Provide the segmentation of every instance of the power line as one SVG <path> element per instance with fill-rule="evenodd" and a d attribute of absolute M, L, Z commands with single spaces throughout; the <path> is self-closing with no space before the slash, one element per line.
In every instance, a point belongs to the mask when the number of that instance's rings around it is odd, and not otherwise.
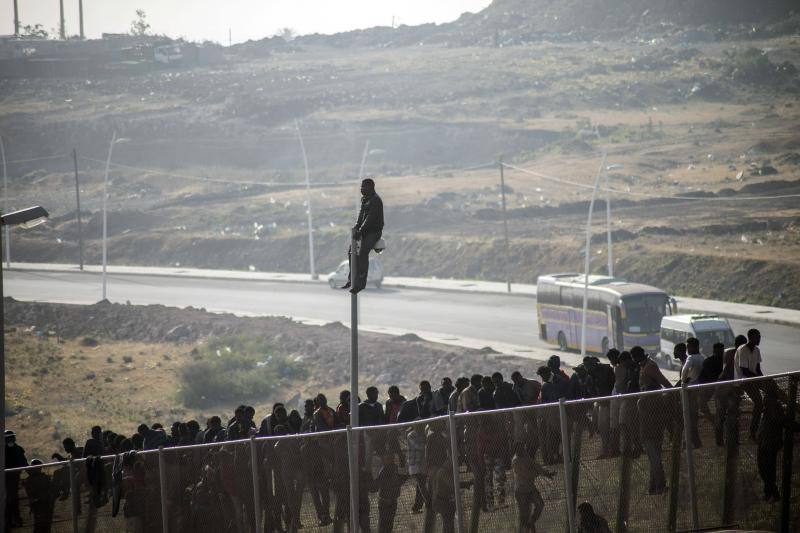
<path fill-rule="evenodd" d="M 800 193 L 794 194 L 767 196 L 750 196 L 722 197 L 718 196 L 710 197 L 686 196 L 668 196 L 652 194 L 640 192 L 622 190 L 609 187 L 600 187 L 599 190 L 606 191 L 617 194 L 635 196 L 658 199 L 679 200 L 706 201 L 738 201 L 771 200 L 793 198 L 800 198 Z M 593 186 L 556 177 L 509 164 L 503 163 L 504 167 L 538 177 L 545 180 L 585 189 L 593 190 Z"/>
<path fill-rule="evenodd" d="M 57 159 L 64 158 L 69 156 L 69 154 L 58 154 L 60 155 L 45 156 L 27 159 L 24 159 L 7 161 L 8 164 L 21 163 L 33 162 L 47 160 L 52 160 Z"/>
<path fill-rule="evenodd" d="M 172 177 L 189 180 L 216 183 L 255 186 L 273 187 L 280 188 L 305 188 L 304 184 L 289 183 L 281 182 L 263 182 L 243 180 L 228 180 L 216 178 L 203 177 L 164 171 L 162 170 L 143 168 L 111 162 L 111 166 L 124 169 Z M 355 179 L 338 182 L 317 182 L 313 184 L 316 186 L 335 186 L 356 183 Z M 84 156 L 78 156 L 82 159 L 92 162 L 105 164 L 104 161 Z"/>

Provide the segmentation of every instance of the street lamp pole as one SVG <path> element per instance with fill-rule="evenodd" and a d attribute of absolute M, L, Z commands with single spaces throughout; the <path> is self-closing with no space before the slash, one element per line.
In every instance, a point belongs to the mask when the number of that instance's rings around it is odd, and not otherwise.
<path fill-rule="evenodd" d="M 591 198 L 586 228 L 585 258 L 584 277 L 584 285 L 583 302 L 581 324 L 581 355 L 586 356 L 586 335 L 587 323 L 588 301 L 588 289 L 589 279 L 590 255 L 591 225 L 594 205 L 600 181 L 601 175 L 606 164 L 606 156 L 604 152 L 601 166 L 597 174 Z"/>
<path fill-rule="evenodd" d="M 5 414 L 6 410 L 5 399 L 5 364 L 4 341 L 4 299 L 2 277 L 2 261 L 0 261 L 0 414 L 0 435 L 5 435 Z M 0 223 L 4 226 L 20 225 L 24 227 L 32 227 L 42 222 L 49 216 L 46 210 L 40 206 L 36 206 L 12 213 L 3 213 L 0 217 Z M 0 530 L 5 523 L 6 501 L 7 496 L 5 483 L 0 483 Z M 0 449 L 0 471 L 5 475 L 6 459 L 6 446 L 4 441 Z M 2 232 L 0 232 L 0 248 L 2 245 Z"/>
<path fill-rule="evenodd" d="M 117 139 L 115 130 L 112 135 L 112 139 L 109 145 L 109 149 L 105 169 L 102 205 L 102 300 L 106 300 L 107 296 L 107 205 L 109 172 L 113 149 Z"/>
<path fill-rule="evenodd" d="M 506 206 L 506 200 L 504 178 L 504 167 L 502 157 L 500 157 L 499 162 L 501 189 L 502 210 L 503 214 L 504 237 L 505 257 L 505 269 L 507 288 L 507 292 L 511 293 L 511 288 L 509 268 L 509 241 L 508 226 Z"/>
<path fill-rule="evenodd" d="M 609 277 L 613 277 L 613 257 L 612 234 L 612 226 L 610 202 L 610 195 L 608 170 L 610 170 L 623 168 L 623 165 L 619 164 L 613 164 L 603 166 L 605 179 L 605 192 L 606 214 L 607 230 L 608 264 L 607 268 Z"/>
<path fill-rule="evenodd" d="M 604 166 L 605 184 L 605 197 L 606 211 L 607 233 L 607 248 L 608 246 L 607 255 L 607 271 L 609 277 L 613 277 L 613 262 L 612 239 L 611 220 L 610 197 L 609 189 L 608 166 Z"/>
<path fill-rule="evenodd" d="M 8 213 L 8 191 L 7 187 L 8 183 L 7 176 L 7 169 L 6 160 L 2 135 L 0 135 L 0 155 L 2 156 L 3 176 L 3 213 Z M 6 266 L 10 268 L 10 227 L 8 226 L 4 227 L 5 234 L 5 246 Z"/>
<path fill-rule="evenodd" d="M 310 180 L 308 164 L 306 150 L 297 119 L 295 123 L 296 130 L 300 144 L 305 172 L 305 176 L 307 193 L 307 215 L 308 231 L 309 251 L 310 273 L 312 281 L 318 279 L 315 269 L 315 267 L 313 233 L 312 210 Z"/>

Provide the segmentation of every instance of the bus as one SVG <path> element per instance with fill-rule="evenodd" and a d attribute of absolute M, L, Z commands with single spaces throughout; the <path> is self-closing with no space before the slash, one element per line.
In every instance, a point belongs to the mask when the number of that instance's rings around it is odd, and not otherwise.
<path fill-rule="evenodd" d="M 628 350 L 637 345 L 654 357 L 660 353 L 660 331 L 662 317 L 678 313 L 675 300 L 658 288 L 606 276 L 590 275 L 588 284 L 586 340 L 586 351 L 604 354 L 612 347 L 621 351 Z M 576 273 L 540 275 L 537 282 L 537 310 L 540 339 L 550 344 L 557 345 L 561 350 L 580 349 L 584 287 L 584 276 Z"/>

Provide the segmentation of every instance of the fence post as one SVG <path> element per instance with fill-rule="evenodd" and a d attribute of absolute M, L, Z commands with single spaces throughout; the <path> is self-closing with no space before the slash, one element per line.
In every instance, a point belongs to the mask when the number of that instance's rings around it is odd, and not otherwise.
<path fill-rule="evenodd" d="M 255 436 L 251 436 L 250 441 L 251 464 L 253 484 L 254 510 L 255 512 L 255 525 L 256 533 L 262 533 L 262 525 L 261 520 L 262 516 L 262 512 L 260 496 L 260 481 L 258 463 L 258 455 L 256 445 Z"/>
<path fill-rule="evenodd" d="M 459 455 L 457 443 L 457 430 L 453 411 L 449 411 L 448 416 L 448 423 L 451 453 L 452 472 L 453 478 L 457 525 L 457 532 L 464 533 L 464 517 L 463 504 L 461 496 L 459 469 Z"/>
<path fill-rule="evenodd" d="M 738 474 L 739 443 L 738 441 L 739 389 L 729 386 L 716 392 L 723 395 L 720 402 L 725 414 L 723 431 L 725 448 L 725 462 L 722 524 L 732 524 L 734 520 L 734 504 Z"/>
<path fill-rule="evenodd" d="M 69 475 L 71 499 L 72 515 L 72 527 L 73 533 L 79 533 L 79 527 L 78 516 L 80 508 L 80 502 L 79 487 L 73 458 L 69 458 Z"/>
<path fill-rule="evenodd" d="M 622 532 L 627 530 L 627 520 L 629 512 L 630 492 L 630 481 L 632 468 L 632 459 L 627 451 L 621 454 L 620 467 L 620 482 L 619 489 L 615 531 Z"/>
<path fill-rule="evenodd" d="M 164 456 L 164 447 L 159 445 L 158 452 L 159 478 L 160 482 L 160 493 L 162 517 L 162 533 L 168 533 L 169 525 L 169 519 L 167 503 L 166 484 L 166 466 Z"/>
<path fill-rule="evenodd" d="M 692 428 L 692 418 L 690 404 L 690 399 L 686 383 L 682 381 L 681 390 L 681 398 L 684 426 L 684 442 L 686 449 L 686 453 L 688 480 L 688 489 L 690 500 L 693 529 L 699 529 L 699 520 L 695 480 L 695 475 L 693 457 Z"/>
<path fill-rule="evenodd" d="M 674 533 L 677 528 L 677 512 L 679 491 L 680 475 L 680 464 L 682 441 L 682 430 L 680 424 L 675 423 L 673 429 L 671 447 L 671 462 L 669 488 L 668 520 L 667 529 L 670 533 Z"/>
<path fill-rule="evenodd" d="M 571 443 L 571 456 L 570 460 L 572 479 L 572 493 L 570 494 L 573 504 L 573 509 L 577 504 L 577 498 L 580 470 L 580 465 L 582 450 L 582 437 L 583 429 L 580 422 L 575 422 L 573 430 L 575 437 Z"/>
<path fill-rule="evenodd" d="M 358 473 L 358 460 L 355 456 L 355 447 L 354 442 L 357 437 L 352 430 L 352 428 L 349 424 L 346 428 L 347 436 L 348 459 L 350 479 L 349 481 L 350 495 L 350 532 L 358 532 L 358 493 L 357 495 L 358 485 L 356 480 Z M 352 400 L 352 392 L 351 397 Z"/>
<path fill-rule="evenodd" d="M 562 445 L 562 451 L 564 466 L 564 474 L 567 505 L 569 532 L 576 533 L 575 518 L 574 501 L 572 497 L 573 491 L 572 483 L 570 450 L 568 428 L 566 413 L 566 408 L 564 398 L 559 398 L 559 409 Z"/>
<path fill-rule="evenodd" d="M 787 427 L 785 428 L 782 466 L 781 533 L 786 533 L 790 532 L 792 503 L 791 499 L 793 450 L 795 427 L 795 423 L 797 408 L 798 376 L 794 375 L 790 378 L 789 391 L 789 400 L 787 412 Z"/>

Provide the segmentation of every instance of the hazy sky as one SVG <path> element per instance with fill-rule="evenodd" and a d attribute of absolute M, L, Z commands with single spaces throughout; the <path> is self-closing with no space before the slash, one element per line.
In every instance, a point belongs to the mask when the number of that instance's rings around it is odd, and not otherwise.
<path fill-rule="evenodd" d="M 128 32 L 137 8 L 145 9 L 152 32 L 196 40 L 211 39 L 227 45 L 229 28 L 231 28 L 234 42 L 257 39 L 274 34 L 279 28 L 290 27 L 302 34 L 313 33 L 331 33 L 379 25 L 390 26 L 394 15 L 397 24 L 418 24 L 426 22 L 445 22 L 453 20 L 466 11 L 475 12 L 487 6 L 491 0 L 83 0 L 85 30 L 88 37 L 99 37 L 102 32 Z M 40 23 L 48 30 L 58 26 L 59 0 L 18 0 L 22 25 Z M 13 34 L 13 15 L 12 0 L 0 0 L 0 34 Z M 67 34 L 78 34 L 78 0 L 64 0 Z"/>

